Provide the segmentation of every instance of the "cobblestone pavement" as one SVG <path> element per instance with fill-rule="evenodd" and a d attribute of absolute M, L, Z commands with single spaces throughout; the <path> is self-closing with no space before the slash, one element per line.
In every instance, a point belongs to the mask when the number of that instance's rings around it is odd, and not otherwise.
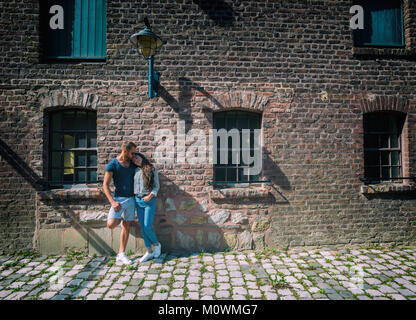
<path fill-rule="evenodd" d="M 286 251 L 266 250 L 262 251 L 207 253 L 198 253 L 185 255 L 163 254 L 159 259 L 140 264 L 136 255 L 132 266 L 117 266 L 113 257 L 86 256 L 81 253 L 73 252 L 64 256 L 35 256 L 28 253 L 17 256 L 0 256 L 0 299 L 10 300 L 45 299 L 62 300 L 60 299 L 111 300 L 117 299 L 164 300 L 195 299 L 208 300 L 235 299 L 239 300 L 250 299 L 285 300 L 292 299 L 329 299 L 333 300 L 350 299 L 366 300 L 371 299 L 416 299 L 416 248 L 390 249 L 367 249 L 338 250 L 330 249 L 302 249 Z"/>

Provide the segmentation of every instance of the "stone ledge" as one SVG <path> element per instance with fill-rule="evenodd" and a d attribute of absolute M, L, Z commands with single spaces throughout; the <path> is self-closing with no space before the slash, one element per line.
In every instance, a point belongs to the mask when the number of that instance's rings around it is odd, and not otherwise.
<path fill-rule="evenodd" d="M 415 192 L 416 190 L 416 184 L 396 184 L 390 183 L 392 184 L 380 184 L 362 185 L 359 191 L 363 194 L 377 194 L 394 193 L 398 193 Z"/>
<path fill-rule="evenodd" d="M 79 213 L 79 220 L 80 224 L 106 224 L 107 219 L 108 215 L 108 211 L 83 211 Z"/>
<path fill-rule="evenodd" d="M 62 200 L 85 199 L 105 199 L 104 193 L 98 188 L 87 188 L 85 189 L 61 189 L 42 191 L 37 191 L 37 200 Z"/>
<path fill-rule="evenodd" d="M 264 188 L 228 188 L 226 189 L 218 189 L 210 190 L 209 193 L 211 199 L 228 199 L 232 200 L 245 199 L 252 199 L 267 198 L 269 195 L 269 190 Z"/>
<path fill-rule="evenodd" d="M 370 56 L 387 56 L 408 57 L 416 57 L 416 50 L 414 49 L 398 48 L 385 48 L 363 47 L 353 47 L 352 50 L 353 55 Z"/>

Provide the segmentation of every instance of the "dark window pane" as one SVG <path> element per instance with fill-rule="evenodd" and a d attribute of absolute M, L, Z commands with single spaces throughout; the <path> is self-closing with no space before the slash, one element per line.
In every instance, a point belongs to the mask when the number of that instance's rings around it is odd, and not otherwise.
<path fill-rule="evenodd" d="M 239 115 L 237 119 L 237 128 L 240 129 L 245 129 L 249 128 L 249 123 L 248 125 L 249 119 L 248 121 L 248 116 L 245 112 L 244 114 Z"/>
<path fill-rule="evenodd" d="M 234 112 L 229 112 L 229 114 L 227 114 L 227 121 L 226 126 L 227 130 L 229 130 L 235 128 L 236 128 L 236 113 Z"/>
<path fill-rule="evenodd" d="M 88 155 L 88 166 L 97 166 L 97 154 L 94 152 L 89 152 Z"/>
<path fill-rule="evenodd" d="M 381 152 L 381 164 L 384 165 L 390 165 L 390 161 L 389 158 L 390 152 L 383 151 L 385 152 Z"/>
<path fill-rule="evenodd" d="M 88 147 L 91 148 L 95 148 L 97 145 L 97 137 L 96 133 L 89 133 L 88 136 Z"/>
<path fill-rule="evenodd" d="M 86 130 L 88 129 L 87 118 L 87 113 L 83 111 L 78 111 L 76 117 L 76 121 L 73 128 L 77 130 Z"/>
<path fill-rule="evenodd" d="M 82 169 L 78 169 L 80 170 L 77 170 L 77 182 L 86 182 L 86 170 Z"/>
<path fill-rule="evenodd" d="M 389 148 L 389 136 L 387 135 L 380 135 L 380 148 Z"/>
<path fill-rule="evenodd" d="M 64 182 L 69 183 L 73 183 L 73 177 L 74 177 L 73 173 L 66 173 L 64 171 L 63 180 Z M 72 171 L 73 172 L 73 168 Z"/>
<path fill-rule="evenodd" d="M 61 172 L 63 172 L 59 169 L 52 169 L 52 181 L 59 182 L 61 181 Z"/>
<path fill-rule="evenodd" d="M 216 181 L 226 181 L 226 169 L 224 168 L 215 168 L 214 171 L 214 176 Z"/>
<path fill-rule="evenodd" d="M 92 183 L 97 182 L 97 173 L 95 169 L 90 169 L 92 170 L 88 170 L 88 182 Z"/>
<path fill-rule="evenodd" d="M 393 178 L 397 178 L 400 177 L 400 167 L 392 167 L 392 176 Z"/>
<path fill-rule="evenodd" d="M 260 116 L 256 114 L 251 114 L 249 117 L 249 128 L 252 129 L 260 129 Z"/>
<path fill-rule="evenodd" d="M 390 115 L 392 116 L 388 117 L 389 121 L 388 126 L 388 131 L 392 133 L 398 133 L 398 117 L 395 115 Z"/>
<path fill-rule="evenodd" d="M 379 162 L 379 152 L 377 151 L 367 151 L 366 150 L 364 159 L 365 161 L 365 166 L 377 165 L 381 164 Z"/>
<path fill-rule="evenodd" d="M 62 114 L 60 113 L 56 113 L 52 115 L 52 125 L 51 129 L 52 131 L 61 130 Z"/>
<path fill-rule="evenodd" d="M 364 137 L 364 147 L 367 148 L 377 148 L 378 146 L 378 135 L 370 134 L 366 134 Z"/>
<path fill-rule="evenodd" d="M 214 116 L 214 129 L 218 129 L 225 128 L 225 113 L 221 112 L 219 113 L 215 113 Z"/>
<path fill-rule="evenodd" d="M 365 168 L 365 177 L 368 178 L 379 178 L 380 176 L 380 168 L 378 167 L 369 167 Z"/>
<path fill-rule="evenodd" d="M 63 166 L 62 165 L 61 160 L 61 152 L 52 152 L 52 163 L 51 161 L 52 167 L 56 168 L 59 167 Z"/>
<path fill-rule="evenodd" d="M 63 129 L 68 130 L 73 129 L 76 122 L 75 113 L 75 111 L 67 111 L 63 112 Z"/>
<path fill-rule="evenodd" d="M 378 126 L 379 118 L 378 114 L 365 114 L 364 117 L 364 128 L 365 132 L 373 132 L 380 131 Z"/>
<path fill-rule="evenodd" d="M 88 129 L 91 130 L 96 130 L 96 113 L 90 112 L 88 114 Z"/>
<path fill-rule="evenodd" d="M 60 149 L 61 147 L 61 139 L 62 135 L 59 133 L 54 133 L 52 136 L 52 148 L 55 149 Z"/>
<path fill-rule="evenodd" d="M 400 157 L 400 152 L 398 151 L 395 151 L 391 152 L 391 165 L 399 165 L 401 164 Z"/>
<path fill-rule="evenodd" d="M 390 167 L 382 167 L 382 178 L 390 178 Z"/>
<path fill-rule="evenodd" d="M 234 182 L 236 181 L 237 177 L 237 169 L 235 168 L 228 168 L 227 171 L 227 181 Z"/>
<path fill-rule="evenodd" d="M 399 140 L 399 136 L 397 135 L 391 135 L 390 138 L 391 148 L 398 148 L 400 147 Z"/>
<path fill-rule="evenodd" d="M 86 148 L 87 146 L 86 134 L 82 133 L 83 134 L 77 134 L 77 140 L 76 147 L 79 148 Z"/>
<path fill-rule="evenodd" d="M 380 115 L 380 119 L 378 121 L 378 126 L 377 131 L 385 132 L 389 132 L 390 125 L 391 119 L 391 117 L 385 114 L 381 113 Z"/>
<path fill-rule="evenodd" d="M 76 155 L 76 166 L 86 166 L 86 156 L 85 152 L 78 152 Z"/>
<path fill-rule="evenodd" d="M 251 181 L 259 181 L 260 180 L 260 176 L 258 175 L 251 175 L 250 178 Z"/>

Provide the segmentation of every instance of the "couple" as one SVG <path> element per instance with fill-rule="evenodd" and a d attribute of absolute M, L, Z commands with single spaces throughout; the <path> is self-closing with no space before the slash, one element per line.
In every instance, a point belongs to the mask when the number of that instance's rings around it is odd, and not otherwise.
<path fill-rule="evenodd" d="M 123 142 L 121 153 L 107 165 L 104 177 L 103 190 L 111 205 L 111 208 L 108 215 L 107 227 L 113 229 L 122 223 L 122 229 L 120 237 L 120 248 L 116 260 L 117 264 L 130 264 L 133 262 L 126 256 L 125 249 L 128 241 L 130 225 L 135 221 L 135 211 L 137 208 L 137 216 L 141 229 L 147 252 L 140 260 L 141 263 L 160 256 L 161 250 L 161 245 L 157 240 L 153 227 L 154 216 L 156 207 L 155 202 L 155 198 L 160 187 L 157 170 L 149 161 L 145 156 L 140 153 L 136 152 L 136 145 L 132 142 Z M 112 179 L 115 187 L 114 198 L 109 188 Z"/>

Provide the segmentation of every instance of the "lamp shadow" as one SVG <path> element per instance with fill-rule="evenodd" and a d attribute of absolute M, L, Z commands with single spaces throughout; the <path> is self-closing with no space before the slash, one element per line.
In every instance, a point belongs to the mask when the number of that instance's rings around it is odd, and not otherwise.
<path fill-rule="evenodd" d="M 225 2 L 226 1 L 216 0 L 205 1 L 203 0 L 193 0 L 194 3 L 199 6 L 200 9 L 217 25 L 221 27 L 231 27 L 234 25 L 236 14 L 232 7 Z"/>

